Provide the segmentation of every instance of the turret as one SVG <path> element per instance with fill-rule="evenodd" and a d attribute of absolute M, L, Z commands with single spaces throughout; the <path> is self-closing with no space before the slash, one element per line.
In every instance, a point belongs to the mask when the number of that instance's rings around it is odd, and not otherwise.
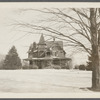
<path fill-rule="evenodd" d="M 43 34 L 42 34 L 39 41 L 38 45 L 46 45 Z"/>
<path fill-rule="evenodd" d="M 46 45 L 43 34 L 42 34 L 39 41 L 38 46 L 38 51 L 44 51 L 46 46 Z"/>

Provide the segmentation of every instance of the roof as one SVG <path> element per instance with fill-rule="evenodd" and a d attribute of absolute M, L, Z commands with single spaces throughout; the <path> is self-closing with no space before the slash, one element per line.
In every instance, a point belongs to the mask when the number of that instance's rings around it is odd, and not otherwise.
<path fill-rule="evenodd" d="M 39 45 L 45 45 L 47 49 L 47 51 L 50 51 L 50 48 L 55 47 L 59 50 L 63 50 L 65 52 L 63 48 L 63 41 L 46 41 L 45 42 L 44 37 L 42 33 L 38 44 Z M 30 53 L 37 49 L 36 47 L 34 48 L 33 44 L 35 43 L 32 44 L 30 45 L 28 53 Z"/>
<path fill-rule="evenodd" d="M 33 45 L 32 43 L 29 47 L 28 53 L 32 52 Z"/>
<path fill-rule="evenodd" d="M 38 44 L 45 44 L 45 42 L 43 34 L 41 36 Z"/>
<path fill-rule="evenodd" d="M 36 50 L 36 43 L 34 41 L 29 47 L 28 53 L 32 52 L 32 51 Z"/>
<path fill-rule="evenodd" d="M 46 44 L 48 48 L 49 48 L 55 45 L 55 46 L 59 46 L 58 45 L 62 48 L 63 48 L 63 42 L 61 41 L 47 41 Z"/>
<path fill-rule="evenodd" d="M 58 50 L 63 50 L 63 49 L 59 44 L 57 41 L 56 43 L 54 43 L 52 47 L 57 47 Z"/>
<path fill-rule="evenodd" d="M 62 57 L 64 58 L 58 57 L 46 57 L 42 58 L 27 58 L 22 60 L 30 61 L 28 60 L 34 60 L 32 61 L 37 60 L 71 60 L 71 58 Z"/>

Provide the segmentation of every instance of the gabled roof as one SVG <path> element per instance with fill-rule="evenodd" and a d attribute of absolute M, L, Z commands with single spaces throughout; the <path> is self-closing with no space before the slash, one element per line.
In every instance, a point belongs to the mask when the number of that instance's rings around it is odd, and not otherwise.
<path fill-rule="evenodd" d="M 46 44 L 48 48 L 49 48 L 55 45 L 56 46 L 61 46 L 59 47 L 63 48 L 63 42 L 61 41 L 47 41 Z"/>
<path fill-rule="evenodd" d="M 34 41 L 30 46 L 28 52 L 29 53 L 34 52 L 32 51 L 36 50 L 36 43 Z"/>
<path fill-rule="evenodd" d="M 45 42 L 43 34 L 41 36 L 38 44 L 41 44 L 39 45 L 43 44 L 42 45 L 46 43 Z"/>
<path fill-rule="evenodd" d="M 31 53 L 32 52 L 33 44 L 31 44 L 27 53 Z"/>
<path fill-rule="evenodd" d="M 63 49 L 59 44 L 57 41 L 56 43 L 54 43 L 52 47 L 57 47 L 59 51 L 60 50 L 64 50 Z"/>

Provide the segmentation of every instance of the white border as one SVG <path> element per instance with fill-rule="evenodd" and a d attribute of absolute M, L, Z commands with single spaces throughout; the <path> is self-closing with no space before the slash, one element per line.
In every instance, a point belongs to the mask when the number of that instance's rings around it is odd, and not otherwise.
<path fill-rule="evenodd" d="M 17 7 L 15 8 L 21 8 L 19 7 L 23 8 L 22 7 L 26 8 L 30 8 L 34 6 L 34 8 L 42 8 L 46 7 L 50 8 L 48 7 L 52 8 L 50 7 L 57 8 L 55 7 L 64 8 L 70 8 L 68 7 L 72 8 L 74 7 L 77 8 L 91 8 L 89 7 L 97 8 L 95 7 L 100 8 L 100 3 L 98 2 L 99 3 L 93 2 L 88 2 L 82 3 L 84 2 L 78 3 L 80 2 L 76 3 L 78 2 L 13 2 L 15 3 L 11 2 L 12 3 L 8 2 L 2 3 L 1 1 L 0 5 L 0 9 L 2 7 L 6 8 L 4 7 L 8 8 L 8 7 L 13 9 L 13 8 Z M 65 92 L 67 93 L 0 93 L 0 98 L 100 98 L 100 92 L 86 93 L 69 93 Z"/>

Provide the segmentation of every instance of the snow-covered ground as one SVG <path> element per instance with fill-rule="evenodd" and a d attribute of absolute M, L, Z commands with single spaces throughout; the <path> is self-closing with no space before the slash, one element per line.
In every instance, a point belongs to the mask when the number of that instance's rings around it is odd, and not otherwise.
<path fill-rule="evenodd" d="M 87 87 L 91 87 L 91 83 L 92 73 L 91 71 L 87 71 L 71 70 L 63 70 L 47 69 L 38 69 L 33 70 L 0 70 L 0 92 L 3 93 L 55 93 L 76 92 L 93 92 L 89 90 L 88 91 Z"/>

